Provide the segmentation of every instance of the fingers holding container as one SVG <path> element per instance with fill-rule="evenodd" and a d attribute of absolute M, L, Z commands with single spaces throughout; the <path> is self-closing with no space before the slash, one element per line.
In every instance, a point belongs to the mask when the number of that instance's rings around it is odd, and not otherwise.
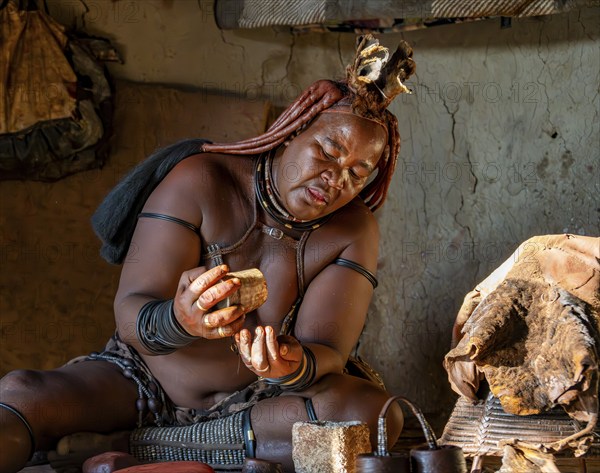
<path fill-rule="evenodd" d="M 180 283 L 175 308 L 177 318 L 186 331 L 193 335 L 211 339 L 228 337 L 238 332 L 243 326 L 246 313 L 253 311 L 265 302 L 267 295 L 266 283 L 263 274 L 257 269 L 250 269 L 229 274 L 227 265 L 221 265 L 207 271 L 203 266 L 183 273 Z"/>

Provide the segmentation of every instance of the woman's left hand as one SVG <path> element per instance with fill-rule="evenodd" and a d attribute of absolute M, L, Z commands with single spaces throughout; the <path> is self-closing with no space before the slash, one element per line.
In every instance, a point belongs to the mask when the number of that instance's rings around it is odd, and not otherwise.
<path fill-rule="evenodd" d="M 255 329 L 254 338 L 249 330 L 244 329 L 234 335 L 235 340 L 242 360 L 246 367 L 260 377 L 277 378 L 294 373 L 299 367 L 303 357 L 303 350 L 299 341 L 293 337 L 284 335 L 276 336 L 272 326 L 263 327 L 259 326 Z"/>

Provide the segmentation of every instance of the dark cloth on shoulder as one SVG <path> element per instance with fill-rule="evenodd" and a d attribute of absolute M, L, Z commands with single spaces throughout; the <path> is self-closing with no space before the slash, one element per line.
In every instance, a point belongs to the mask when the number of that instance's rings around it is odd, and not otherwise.
<path fill-rule="evenodd" d="M 92 217 L 92 227 L 102 242 L 101 255 L 108 262 L 114 264 L 121 264 L 125 259 L 137 221 L 137 217 L 149 196 L 155 188 L 172 169 L 176 165 L 184 159 L 195 154 L 202 152 L 202 145 L 211 141 L 201 139 L 187 139 L 157 150 L 128 173 L 111 191 L 100 205 Z"/>

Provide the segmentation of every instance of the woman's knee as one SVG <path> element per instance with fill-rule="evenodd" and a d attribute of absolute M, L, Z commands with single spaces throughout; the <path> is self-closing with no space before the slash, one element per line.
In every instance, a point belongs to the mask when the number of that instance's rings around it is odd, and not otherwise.
<path fill-rule="evenodd" d="M 344 421 L 358 420 L 368 424 L 371 434 L 372 441 L 376 441 L 378 418 L 384 405 L 391 395 L 372 382 L 352 376 L 344 375 L 330 375 L 329 379 L 325 380 L 325 386 L 313 398 L 313 403 L 319 420 Z M 393 444 L 399 436 L 403 427 L 404 418 L 401 407 L 396 403 L 391 404 L 385 415 L 389 442 Z"/>
<path fill-rule="evenodd" d="M 313 402 L 319 410 L 319 419 L 328 420 L 350 420 L 347 416 L 353 416 L 359 419 L 377 419 L 381 409 L 387 400 L 391 397 L 388 393 L 372 382 L 354 376 L 335 374 L 331 374 L 322 379 L 318 390 L 313 397 Z"/>
<path fill-rule="evenodd" d="M 8 373 L 0 379 L 0 402 L 6 402 L 13 398 L 18 401 L 26 398 L 28 393 L 39 393 L 43 391 L 45 384 L 43 372 L 35 370 L 30 370 L 20 369 Z"/>
<path fill-rule="evenodd" d="M 15 370 L 5 375 L 0 381 L 0 402 L 3 404 L 1 421 L 2 425 L 2 429 L 15 429 L 27 437 L 24 428 L 35 437 L 39 437 L 40 412 L 39 407 L 35 400 L 36 395 L 42 391 L 45 384 L 42 374 L 34 370 Z M 23 437 L 22 442 L 27 441 Z"/>
<path fill-rule="evenodd" d="M 79 431 L 89 431 L 108 432 L 134 427 L 137 417 L 135 402 L 137 395 L 136 386 L 108 364 L 97 362 L 87 362 L 48 371 L 21 370 L 10 372 L 0 380 L 0 401 L 19 411 L 30 425 L 38 441 L 46 445 L 67 434 Z"/>

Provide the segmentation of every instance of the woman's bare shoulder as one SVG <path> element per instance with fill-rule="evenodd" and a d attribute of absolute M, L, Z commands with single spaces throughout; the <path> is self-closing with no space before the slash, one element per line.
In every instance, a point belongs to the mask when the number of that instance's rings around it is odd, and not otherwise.
<path fill-rule="evenodd" d="M 241 156 L 211 153 L 199 153 L 189 157 L 177 164 L 169 174 L 170 178 L 181 180 L 191 180 L 195 183 L 201 183 L 206 185 L 221 184 L 220 180 L 229 178 L 235 180 L 242 179 L 246 179 L 253 168 L 252 159 L 246 156 Z"/>
<path fill-rule="evenodd" d="M 359 240 L 373 240 L 376 245 L 379 238 L 379 228 L 377 220 L 372 212 L 364 203 L 360 198 L 356 198 L 344 207 L 338 211 L 331 221 L 333 230 L 342 234 L 348 242 L 355 242 Z"/>
<path fill-rule="evenodd" d="M 200 153 L 189 157 L 177 164 L 160 183 L 148 199 L 145 206 L 145 212 L 161 212 L 171 214 L 175 211 L 177 217 L 181 218 L 195 225 L 200 225 L 202 210 L 217 204 L 222 201 L 223 197 L 233 193 L 244 192 L 251 187 L 252 171 L 252 159 L 245 157 L 207 153 Z"/>
<path fill-rule="evenodd" d="M 307 243 L 307 254 L 319 256 L 318 261 L 308 265 L 307 271 L 309 275 L 309 279 L 320 271 L 338 257 L 349 259 L 366 267 L 371 271 L 375 270 L 378 251 L 379 237 L 379 228 L 376 218 L 360 199 L 355 199 L 337 212 L 323 227 L 317 229 Z"/>

